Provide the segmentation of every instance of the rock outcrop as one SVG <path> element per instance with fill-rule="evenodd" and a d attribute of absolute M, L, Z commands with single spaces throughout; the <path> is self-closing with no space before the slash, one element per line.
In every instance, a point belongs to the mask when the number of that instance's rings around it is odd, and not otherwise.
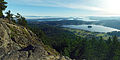
<path fill-rule="evenodd" d="M 39 38 L 30 30 L 22 26 L 16 25 L 18 24 L 10 23 L 9 20 L 5 19 L 0 19 L 0 60 L 72 60 L 69 58 L 64 56 L 60 56 L 58 52 L 57 52 L 53 49 L 46 46 L 42 43 L 40 38 Z"/>

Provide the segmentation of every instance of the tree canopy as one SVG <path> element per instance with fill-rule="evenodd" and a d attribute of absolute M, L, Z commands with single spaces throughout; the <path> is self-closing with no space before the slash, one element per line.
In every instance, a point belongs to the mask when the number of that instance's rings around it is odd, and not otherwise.
<path fill-rule="evenodd" d="M 18 13 L 17 13 L 16 17 L 17 19 L 17 23 L 20 25 L 27 27 L 27 22 L 25 18 L 26 17 L 24 17 Z"/>
<path fill-rule="evenodd" d="M 7 4 L 8 3 L 3 0 L 0 0 L 0 17 L 4 16 L 3 15 L 3 9 L 4 11 L 7 7 L 6 3 Z"/>

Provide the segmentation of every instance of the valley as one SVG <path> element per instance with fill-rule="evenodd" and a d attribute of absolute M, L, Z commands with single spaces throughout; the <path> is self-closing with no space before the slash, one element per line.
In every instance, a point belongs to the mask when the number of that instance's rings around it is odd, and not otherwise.
<path fill-rule="evenodd" d="M 53 48 L 61 54 L 65 56 L 67 56 L 73 59 L 80 60 L 84 59 L 91 60 L 99 59 L 100 60 L 107 59 L 105 60 L 113 59 L 114 56 L 109 57 L 109 52 L 110 54 L 111 52 L 111 54 L 116 51 L 113 51 L 115 49 L 119 49 L 118 48 L 112 47 L 110 46 L 119 46 L 115 44 L 117 43 L 114 43 L 114 41 L 118 42 L 120 39 L 119 29 L 111 27 L 109 27 L 105 25 L 101 25 L 102 23 L 99 24 L 97 23 L 101 21 L 91 21 L 75 20 L 60 20 L 62 21 L 54 20 L 54 21 L 50 19 L 50 21 L 49 22 L 49 17 L 48 19 L 47 17 L 44 22 L 44 19 L 40 19 L 43 21 L 39 21 L 39 19 L 35 20 L 34 19 L 32 20 L 27 20 L 28 22 L 28 24 L 32 31 L 36 34 L 37 34 L 37 36 L 41 38 L 42 36 L 42 39 L 43 43 L 51 47 L 52 48 Z M 111 51 L 110 53 L 110 49 L 114 49 L 112 50 L 112 53 Z M 89 28 L 88 27 L 88 26 L 93 26 Z M 47 22 L 46 20 L 47 19 Z"/>

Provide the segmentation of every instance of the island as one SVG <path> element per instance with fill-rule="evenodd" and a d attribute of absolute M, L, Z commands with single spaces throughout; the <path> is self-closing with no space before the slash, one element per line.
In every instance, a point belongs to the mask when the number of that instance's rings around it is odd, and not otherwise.
<path fill-rule="evenodd" d="M 88 26 L 88 28 L 92 28 L 92 26 Z"/>

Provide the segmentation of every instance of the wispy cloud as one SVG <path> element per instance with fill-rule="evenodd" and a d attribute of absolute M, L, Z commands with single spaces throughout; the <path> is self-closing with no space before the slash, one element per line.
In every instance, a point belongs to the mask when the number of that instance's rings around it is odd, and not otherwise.
<path fill-rule="evenodd" d="M 118 12 L 116 13 L 114 12 L 116 11 L 112 12 L 111 13 L 110 9 L 104 8 L 104 6 L 103 2 L 105 2 L 105 0 L 20 0 L 16 1 L 14 0 L 10 0 L 8 1 L 13 1 L 14 3 L 24 5 L 37 6 L 41 6 L 54 7 L 59 7 L 68 8 L 82 10 L 80 9 L 84 10 L 97 12 L 102 14 L 120 14 Z"/>
<path fill-rule="evenodd" d="M 15 3 L 20 4 L 25 4 L 26 2 L 26 5 L 41 6 L 45 6 L 54 7 L 62 7 L 76 9 L 83 9 L 97 11 L 103 11 L 103 9 L 98 7 L 92 6 L 87 6 L 91 4 L 91 2 L 87 2 L 88 5 L 84 4 L 84 2 L 85 4 L 87 0 L 86 1 L 76 0 L 33 0 L 35 1 L 31 0 L 20 0 Z M 13 1 L 15 0 L 10 0 Z M 18 2 L 20 3 L 17 3 Z M 93 3 L 94 3 L 94 2 L 93 1 Z"/>

